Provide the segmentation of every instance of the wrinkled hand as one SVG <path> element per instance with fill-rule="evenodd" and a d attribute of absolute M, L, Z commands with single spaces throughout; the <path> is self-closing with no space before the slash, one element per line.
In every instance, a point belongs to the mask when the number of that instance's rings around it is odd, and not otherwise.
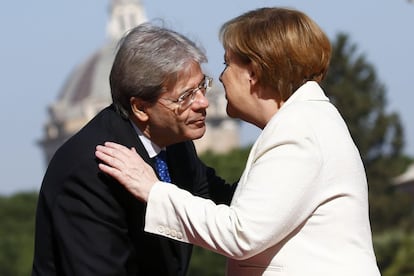
<path fill-rule="evenodd" d="M 96 157 L 105 162 L 99 164 L 99 168 L 105 173 L 109 175 L 118 181 L 131 193 L 137 198 L 142 201 L 147 202 L 149 193 L 154 184 L 158 181 L 158 179 L 153 170 L 136 152 L 135 148 L 128 149 L 128 148 L 119 144 L 111 142 L 105 142 L 104 146 L 98 145 L 95 153 Z"/>

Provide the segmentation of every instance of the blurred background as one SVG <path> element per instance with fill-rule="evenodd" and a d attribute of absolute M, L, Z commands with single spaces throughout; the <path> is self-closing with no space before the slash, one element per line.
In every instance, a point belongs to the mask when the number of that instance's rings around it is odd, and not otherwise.
<path fill-rule="evenodd" d="M 0 193 L 0 275 L 29 275 L 33 248 L 34 215 L 38 192 L 48 161 L 58 146 L 74 133 L 98 111 L 110 102 L 108 75 L 114 52 L 115 44 L 126 28 L 142 21 L 163 19 L 165 25 L 187 36 L 205 48 L 209 61 L 204 70 L 216 80 L 208 115 L 209 130 L 204 138 L 197 142 L 197 146 L 205 161 L 218 169 L 229 181 L 236 180 L 244 166 L 249 147 L 260 132 L 254 127 L 225 117 L 223 90 L 217 79 L 223 68 L 223 50 L 218 40 L 219 28 L 225 21 L 251 9 L 267 6 L 282 6 L 296 8 L 306 13 L 318 23 L 330 38 L 335 50 L 330 73 L 323 84 L 332 101 L 342 113 L 361 152 L 367 171 L 370 190 L 370 207 L 376 254 L 383 275 L 414 275 L 414 248 L 413 223 L 414 171 L 413 163 L 414 149 L 414 109 L 410 106 L 414 101 L 413 85 L 414 37 L 411 30 L 414 25 L 414 3 L 405 0 L 363 1 L 317 1 L 295 0 L 287 1 L 263 0 L 251 1 L 145 0 L 75 0 L 62 2 L 47 0 L 22 3 L 7 0 L 0 11 L 0 28 L 3 39 L 0 48 L 0 72 L 2 104 L 0 118 L 2 127 L 0 164 L 2 176 Z M 191 275 L 224 275 L 224 258 L 197 248 L 193 259 Z M 221 134 L 223 143 L 214 143 Z M 204 269 L 209 261 L 209 270 Z"/>

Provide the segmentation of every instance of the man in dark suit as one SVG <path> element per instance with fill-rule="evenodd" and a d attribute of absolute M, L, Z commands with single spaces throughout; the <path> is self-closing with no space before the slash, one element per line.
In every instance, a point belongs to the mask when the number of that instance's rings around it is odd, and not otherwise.
<path fill-rule="evenodd" d="M 199 160 L 191 140 L 201 138 L 205 131 L 205 121 L 208 102 L 205 94 L 211 83 L 211 79 L 203 74 L 200 65 L 207 60 L 204 53 L 185 37 L 173 31 L 146 23 L 131 30 L 121 41 L 110 75 L 110 81 L 113 104 L 103 110 L 58 150 L 52 159 L 45 174 L 39 196 L 36 220 L 34 264 L 32 275 L 72 275 L 113 275 L 186 275 L 192 248 L 186 244 L 143 232 L 145 205 L 137 200 L 118 183 L 100 171 L 95 156 L 95 147 L 106 141 L 113 141 L 135 149 L 155 169 L 154 157 L 162 150 L 166 150 L 169 176 L 173 183 L 180 183 L 181 187 L 198 196 L 209 197 L 218 203 L 228 203 L 233 189 L 227 185 Z"/>

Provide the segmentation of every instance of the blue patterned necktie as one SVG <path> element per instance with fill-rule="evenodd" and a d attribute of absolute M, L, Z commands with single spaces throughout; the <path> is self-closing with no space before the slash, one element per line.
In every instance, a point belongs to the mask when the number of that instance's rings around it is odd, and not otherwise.
<path fill-rule="evenodd" d="M 160 178 L 161 181 L 171 183 L 170 174 L 169 176 L 168 167 L 166 161 L 166 152 L 167 151 L 163 150 L 155 157 L 156 165 L 156 169 Z"/>

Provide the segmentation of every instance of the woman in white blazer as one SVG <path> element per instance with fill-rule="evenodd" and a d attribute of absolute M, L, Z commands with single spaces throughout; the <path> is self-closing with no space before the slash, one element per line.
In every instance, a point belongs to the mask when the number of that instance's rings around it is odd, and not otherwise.
<path fill-rule="evenodd" d="M 340 114 L 325 95 L 319 84 L 327 72 L 331 53 L 330 43 L 323 31 L 307 16 L 299 11 L 281 8 L 264 8 L 248 12 L 225 23 L 220 30 L 220 37 L 225 50 L 225 68 L 220 77 L 226 92 L 228 115 L 252 123 L 263 130 L 251 150 L 245 169 L 240 179 L 230 206 L 216 205 L 212 201 L 193 196 L 186 191 L 159 181 L 153 172 L 134 151 L 113 143 L 98 146 L 96 156 L 106 163 L 99 165 L 102 170 L 118 180 L 139 199 L 147 202 L 145 231 L 201 246 L 228 257 L 227 275 L 247 276 L 262 275 L 319 275 L 370 276 L 379 274 L 373 249 L 368 210 L 367 181 L 360 155 Z"/>

